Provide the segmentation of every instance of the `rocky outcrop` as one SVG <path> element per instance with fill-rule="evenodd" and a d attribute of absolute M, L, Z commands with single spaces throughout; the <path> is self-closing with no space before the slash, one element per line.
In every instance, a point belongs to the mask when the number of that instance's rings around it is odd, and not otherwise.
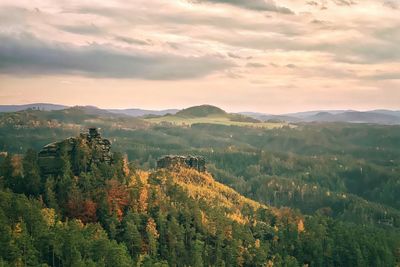
<path fill-rule="evenodd" d="M 157 168 L 161 168 L 172 169 L 178 167 L 184 167 L 191 168 L 195 169 L 200 172 L 205 172 L 206 170 L 205 164 L 205 160 L 203 157 L 197 156 L 184 156 L 168 155 L 158 159 L 157 164 Z"/>
<path fill-rule="evenodd" d="M 63 163 L 63 157 L 66 157 L 72 164 L 71 168 L 74 174 L 77 175 L 83 171 L 90 171 L 93 164 L 98 164 L 102 163 L 111 164 L 113 160 L 113 156 L 111 152 L 111 145 L 110 141 L 101 137 L 100 134 L 96 128 L 89 128 L 88 133 L 82 133 L 77 137 L 72 137 L 59 142 L 52 143 L 45 146 L 39 153 L 39 164 L 41 171 L 44 175 L 53 175 L 55 176 L 59 174 Z"/>

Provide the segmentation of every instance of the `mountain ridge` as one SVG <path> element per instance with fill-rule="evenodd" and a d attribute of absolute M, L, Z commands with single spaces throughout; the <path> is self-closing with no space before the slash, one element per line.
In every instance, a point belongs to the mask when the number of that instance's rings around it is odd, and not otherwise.
<path fill-rule="evenodd" d="M 377 109 L 367 111 L 345 110 L 319 110 L 281 114 L 270 114 L 255 112 L 247 112 L 229 113 L 218 107 L 211 105 L 206 105 L 194 106 L 180 110 L 178 109 L 152 110 L 134 108 L 126 109 L 104 109 L 93 106 L 75 106 L 71 107 L 67 106 L 48 103 L 34 103 L 23 105 L 0 105 L 0 113 L 22 111 L 28 109 L 33 109 L 45 111 L 57 111 L 75 108 L 85 110 L 88 114 L 109 115 L 116 115 L 134 117 L 141 117 L 152 116 L 156 117 L 173 115 L 183 119 L 202 118 L 216 116 L 225 117 L 230 120 L 237 121 L 258 122 L 256 121 L 271 122 L 286 122 L 290 123 L 311 122 L 337 122 L 360 123 L 389 124 L 387 125 L 400 124 L 400 110 Z"/>

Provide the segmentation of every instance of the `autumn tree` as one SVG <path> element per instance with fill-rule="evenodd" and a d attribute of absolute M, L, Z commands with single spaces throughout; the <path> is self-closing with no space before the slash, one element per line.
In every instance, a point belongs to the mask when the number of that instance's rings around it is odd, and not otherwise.
<path fill-rule="evenodd" d="M 147 222 L 146 227 L 146 233 L 148 242 L 149 250 L 150 251 L 148 251 L 151 256 L 153 256 L 157 255 L 157 250 L 159 234 L 156 227 L 156 224 L 153 218 L 150 217 Z"/>

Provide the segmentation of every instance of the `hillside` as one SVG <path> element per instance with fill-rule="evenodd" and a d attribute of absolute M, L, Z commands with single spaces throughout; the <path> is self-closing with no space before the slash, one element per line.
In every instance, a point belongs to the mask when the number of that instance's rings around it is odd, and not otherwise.
<path fill-rule="evenodd" d="M 177 262 L 188 265 L 192 264 L 194 244 L 185 241 L 178 246 L 167 251 L 165 228 L 161 227 L 176 219 L 170 229 L 186 229 L 178 237 L 184 240 L 184 236 L 194 231 L 202 248 L 203 258 L 216 248 L 216 243 L 223 242 L 223 261 L 232 262 L 230 250 L 243 251 L 245 266 L 254 266 L 255 257 L 251 247 L 259 238 L 262 249 L 260 259 L 276 262 L 282 261 L 313 262 L 319 266 L 368 266 L 365 259 L 378 259 L 386 264 L 372 262 L 371 266 L 394 266 L 400 223 L 400 210 L 398 177 L 400 157 L 400 128 L 396 126 L 365 124 L 327 123 L 300 124 L 296 127 L 270 128 L 201 123 L 189 125 L 155 124 L 135 118 L 105 113 L 94 108 L 76 107 L 62 111 L 30 111 L 0 114 L 0 188 L 12 188 L 14 193 L 7 192 L 1 197 L 6 199 L 2 208 L 5 214 L 10 214 L 4 222 L 14 227 L 19 218 L 30 221 L 24 214 L 42 213 L 41 209 L 53 208 L 64 227 L 51 229 L 46 233 L 53 236 L 56 230 L 67 238 L 71 230 L 78 239 L 95 231 L 99 232 L 105 249 L 118 248 L 122 254 L 117 257 L 131 261 L 142 260 L 148 262 Z M 90 162 L 90 144 L 81 151 L 72 149 L 74 156 L 57 169 L 61 173 L 53 174 L 54 181 L 37 176 L 38 171 L 31 171 L 35 157 L 29 148 L 33 148 L 38 152 L 47 144 L 67 138 L 72 145 L 77 143 L 71 137 L 98 123 L 101 127 L 101 134 L 112 142 L 111 152 L 120 151 L 128 156 L 129 162 L 117 152 L 113 164 L 86 168 Z M 206 158 L 208 173 L 198 173 L 190 169 L 170 171 L 156 169 L 156 159 L 163 155 L 198 155 Z M 140 250 L 124 239 L 125 216 L 133 217 L 140 236 Z M 156 243 L 157 256 L 150 256 L 146 226 L 150 217 L 154 220 L 159 237 Z M 327 241 L 331 244 L 330 256 L 321 258 L 322 252 L 315 254 Z M 8 205 L 15 201 L 32 211 L 21 214 Z M 216 239 L 217 234 L 228 231 L 232 226 L 234 238 Z M 55 253 L 55 260 L 69 266 L 68 255 Z M 184 216 L 193 218 L 189 225 L 197 221 L 195 229 L 185 226 Z M 357 260 L 344 251 L 354 251 L 360 248 L 362 252 Z M 81 250 L 81 260 L 96 256 L 85 250 Z M 67 169 L 66 178 L 75 173 L 74 179 L 58 179 Z M 80 219 L 88 227 L 81 228 L 72 218 Z M 29 237 L 38 240 L 45 237 L 29 232 Z M 13 178 L 4 184 L 4 173 Z M 18 199 L 21 193 L 34 199 Z M 122 256 L 124 247 L 128 247 L 128 255 Z M 151 193 L 142 193 L 144 184 Z M 102 258 L 91 258 L 98 265 Z M 87 241 L 87 248 L 97 245 Z M 92 222 L 98 222 L 102 227 L 94 226 Z M 290 250 L 291 245 L 302 250 Z M 305 231 L 299 234 L 298 230 L 304 227 Z M 114 258 L 102 259 L 113 262 Z M 128 215 L 133 206 L 133 215 Z M 381 257 L 370 256 L 369 252 Z M 107 194 L 113 195 L 108 201 Z M 205 265 L 215 265 L 207 261 Z"/>
<path fill-rule="evenodd" d="M 284 127 L 287 123 L 277 122 L 265 122 L 263 123 L 259 120 L 242 114 L 236 113 L 228 113 L 221 109 L 217 107 L 209 105 L 201 105 L 184 109 L 178 112 L 174 115 L 169 114 L 164 116 L 157 116 L 146 118 L 146 122 L 147 121 L 154 124 L 167 124 L 183 126 L 189 126 L 195 124 L 212 124 L 227 125 L 244 126 L 266 128 Z"/>
<path fill-rule="evenodd" d="M 230 125 L 205 123 L 180 126 L 180 124 L 155 124 L 135 118 L 116 115 L 89 115 L 81 107 L 62 111 L 27 111 L 0 115 L 0 151 L 12 153 L 22 153 L 31 147 L 38 151 L 45 145 L 57 139 L 73 136 L 95 124 L 101 126 L 103 134 L 108 135 L 113 143 L 113 148 L 125 152 L 136 165 L 146 169 L 155 168 L 155 159 L 165 154 L 193 153 L 208 157 L 211 169 L 217 180 L 229 185 L 248 197 L 266 203 L 272 203 L 277 206 L 286 206 L 299 208 L 304 212 L 311 214 L 326 207 L 332 208 L 334 216 L 353 221 L 368 217 L 378 211 L 368 223 L 379 222 L 387 208 L 400 209 L 400 203 L 397 197 L 399 190 L 396 175 L 399 171 L 400 153 L 399 149 L 400 131 L 398 126 L 365 125 L 333 123 L 301 125 L 295 128 L 276 128 L 272 131 L 267 127 L 259 127 L 260 123 Z M 339 195 L 351 196 L 361 206 L 368 210 L 367 215 L 358 213 L 356 207 L 349 210 L 350 199 L 328 197 L 325 192 L 335 192 Z M 300 193 L 304 195 L 304 190 L 312 196 L 308 198 L 292 197 Z M 274 179 L 280 184 L 274 187 L 268 186 L 270 179 Z M 343 215 L 350 212 L 351 216 Z M 270 124 L 274 127 L 280 124 Z M 385 205 L 384 209 L 378 205 Z M 296 186 L 291 185 L 292 180 Z"/>
<path fill-rule="evenodd" d="M 199 106 L 196 106 L 187 108 L 177 112 L 175 116 L 184 117 L 204 117 L 216 115 L 220 115 L 222 116 L 227 114 L 225 111 L 217 107 L 210 105 L 203 105 Z"/>
<path fill-rule="evenodd" d="M 21 128 L 31 128 L 50 127 L 48 128 L 56 127 L 74 129 L 78 130 L 82 127 L 88 127 L 92 125 L 97 125 L 103 127 L 133 129 L 139 127 L 145 127 L 146 123 L 141 119 L 113 113 L 95 107 L 87 106 L 76 106 L 70 108 L 50 111 L 31 109 L 10 113 L 0 113 L 0 126 L 4 127 Z"/>
<path fill-rule="evenodd" d="M 274 211 L 242 196 L 233 190 L 215 181 L 210 174 L 185 168 L 169 171 L 161 169 L 153 173 L 130 169 L 124 161 L 115 154 L 112 165 L 98 163 L 90 168 L 94 171 L 82 173 L 74 177 L 71 172 L 76 164 L 71 153 L 70 158 L 60 154 L 62 172 L 57 177 L 42 174 L 41 179 L 34 179 L 31 173 L 38 177 L 38 160 L 33 151 L 28 151 L 23 160 L 24 169 L 14 165 L 6 158 L 2 165 L 0 174 L 3 179 L 6 190 L 1 190 L 0 214 L 7 214 L 7 218 L 0 221 L 0 229 L 18 229 L 16 236 L 8 232 L 0 241 L 3 249 L 0 254 L 3 263 L 33 265 L 56 262 L 60 265 L 74 266 L 79 265 L 131 266 L 134 262 L 139 266 L 187 265 L 193 266 L 226 264 L 231 265 L 263 265 L 277 261 L 267 248 L 272 239 L 278 241 L 279 228 L 288 229 L 289 225 L 294 233 L 303 232 L 303 218 L 295 213 Z M 21 237 L 40 240 L 34 243 L 22 243 L 24 247 L 14 247 L 14 255 L 8 255 L 12 242 L 18 242 Z M 295 262 L 296 258 L 287 256 L 278 260 L 285 262 Z M 13 211 L 10 205 L 14 202 L 22 208 Z M 32 253 L 28 259 L 24 258 L 26 248 Z M 38 253 L 42 246 L 51 246 L 48 250 Z M 52 244 L 59 238 L 57 250 Z M 36 197 L 45 200 L 40 206 Z M 13 168 L 11 174 L 2 170 Z M 94 254 L 90 251 L 101 244 Z M 66 252 L 70 250 L 76 250 L 73 255 Z M 78 151 L 87 147 L 75 147 Z M 21 177 L 13 173 L 22 173 Z M 85 246 L 81 245 L 85 238 Z"/>
<path fill-rule="evenodd" d="M 5 265 L 102 266 L 298 266 L 306 265 L 317 266 L 341 266 L 374 265 L 393 266 L 398 259 L 395 253 L 400 244 L 399 232 L 389 229 L 380 229 L 365 225 L 355 225 L 320 216 L 306 216 L 288 208 L 279 209 L 256 202 L 243 196 L 231 188 L 216 181 L 211 174 L 182 166 L 178 168 L 143 171 L 128 162 L 117 152 L 113 152 L 111 161 L 95 161 L 102 152 L 90 153 L 94 146 L 67 141 L 76 148 L 63 150 L 63 142 L 56 143 L 61 147 L 60 154 L 55 154 L 60 163 L 59 173 L 54 175 L 42 174 L 36 151 L 28 150 L 23 157 L 9 154 L 0 163 L 0 229 L 2 233 L 0 240 L 0 262 Z M 90 163 L 90 168 L 82 168 L 80 173 L 76 174 L 77 167 Z M 360 250 L 357 258 L 352 257 L 355 250 Z M 330 243 L 330 250 L 325 250 L 325 243 Z M 90 135 L 99 136 L 92 129 Z M 86 153 L 86 157 L 78 157 L 82 153 Z"/>

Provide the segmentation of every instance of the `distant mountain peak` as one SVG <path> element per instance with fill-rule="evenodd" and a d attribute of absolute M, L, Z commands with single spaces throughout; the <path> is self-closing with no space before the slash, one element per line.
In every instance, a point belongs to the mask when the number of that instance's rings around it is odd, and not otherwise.
<path fill-rule="evenodd" d="M 186 117 L 206 117 L 212 115 L 226 115 L 227 113 L 223 110 L 222 109 L 212 105 L 198 105 L 200 106 L 195 106 L 184 109 L 176 113 L 177 116 Z"/>

